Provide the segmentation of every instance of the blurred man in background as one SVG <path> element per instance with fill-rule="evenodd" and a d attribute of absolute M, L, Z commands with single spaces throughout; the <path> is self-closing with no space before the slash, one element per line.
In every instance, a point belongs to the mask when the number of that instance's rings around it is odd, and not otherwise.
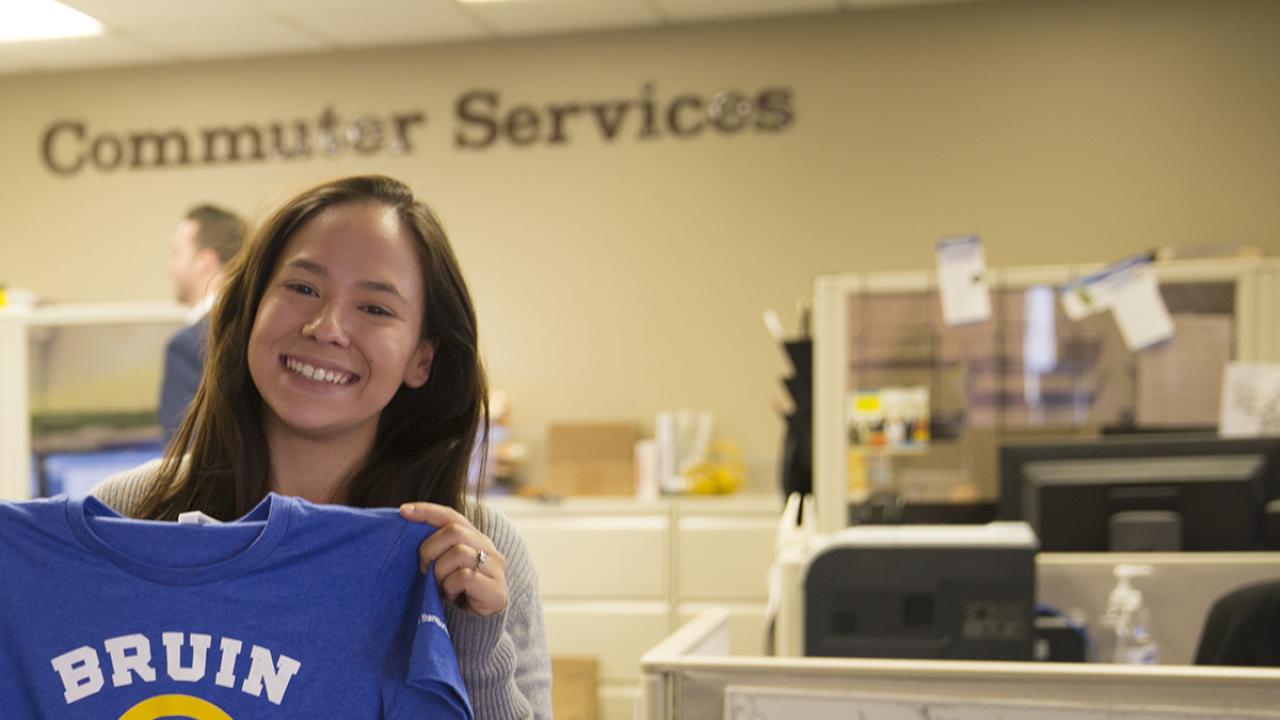
<path fill-rule="evenodd" d="M 206 351 L 209 323 L 208 314 L 216 298 L 222 279 L 222 267 L 237 253 L 244 239 L 245 223 L 233 213 L 213 205 L 200 205 L 190 210 L 178 226 L 172 238 L 168 271 L 174 284 L 177 300 L 192 307 L 186 326 L 172 337 L 166 347 L 163 378 L 160 396 L 159 416 L 166 444 L 180 425 L 200 383 Z"/>

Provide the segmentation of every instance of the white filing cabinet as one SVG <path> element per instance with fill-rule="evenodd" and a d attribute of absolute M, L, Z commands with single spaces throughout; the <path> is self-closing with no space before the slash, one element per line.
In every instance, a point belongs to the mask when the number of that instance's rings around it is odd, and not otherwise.
<path fill-rule="evenodd" d="M 551 653 L 596 656 L 600 663 L 600 716 L 605 720 L 631 720 L 640 691 L 640 656 L 691 616 L 713 604 L 731 610 L 735 650 L 756 654 L 762 644 L 767 572 L 773 556 L 774 534 L 782 503 L 771 495 L 716 498 L 687 498 L 644 502 L 627 499 L 571 499 L 553 504 L 506 498 L 493 501 L 513 522 L 528 545 L 538 571 Z"/>

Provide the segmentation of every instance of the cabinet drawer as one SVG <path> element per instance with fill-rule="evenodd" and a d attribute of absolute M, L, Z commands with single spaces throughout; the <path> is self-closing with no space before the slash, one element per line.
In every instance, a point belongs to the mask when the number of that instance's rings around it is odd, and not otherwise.
<path fill-rule="evenodd" d="M 640 675 L 640 657 L 649 649 L 666 637 L 669 632 L 669 606 L 664 602 L 571 602 L 549 601 L 544 604 L 544 615 L 551 654 L 596 656 L 600 661 L 600 682 L 638 682 Z"/>
<path fill-rule="evenodd" d="M 525 517 L 511 517 L 529 548 L 538 571 L 542 595 L 546 598 L 656 599 L 665 597 L 668 588 L 667 539 L 667 522 L 665 517 Z"/>
<path fill-rule="evenodd" d="M 686 517 L 678 519 L 676 547 L 678 601 L 706 599 L 761 600 L 767 599 L 767 575 L 773 559 L 777 519 L 769 517 Z"/>

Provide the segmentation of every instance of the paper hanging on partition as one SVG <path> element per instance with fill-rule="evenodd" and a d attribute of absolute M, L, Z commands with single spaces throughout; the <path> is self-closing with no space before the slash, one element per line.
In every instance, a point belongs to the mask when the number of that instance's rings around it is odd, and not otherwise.
<path fill-rule="evenodd" d="M 1063 285 L 1060 293 L 1064 312 L 1072 320 L 1078 320 L 1109 309 L 1119 328 L 1123 340 L 1130 351 L 1136 352 L 1169 339 L 1175 334 L 1173 322 L 1161 295 L 1150 257 L 1145 255 L 1138 255 L 1111 265 L 1098 272 Z"/>
<path fill-rule="evenodd" d="M 1280 435 L 1280 365 L 1261 363 L 1230 363 L 1224 373 L 1219 434 L 1225 437 L 1246 437 L 1266 435 Z"/>
<path fill-rule="evenodd" d="M 937 242 L 936 251 L 939 292 L 944 323 L 949 326 L 987 321 L 991 316 L 991 299 L 987 281 L 984 253 L 980 238 L 975 235 L 942 238 Z"/>

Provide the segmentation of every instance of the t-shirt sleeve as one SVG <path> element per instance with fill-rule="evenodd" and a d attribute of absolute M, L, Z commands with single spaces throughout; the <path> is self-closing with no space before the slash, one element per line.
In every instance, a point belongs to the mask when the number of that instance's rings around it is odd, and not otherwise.
<path fill-rule="evenodd" d="M 385 654 L 382 682 L 385 717 L 389 720 L 474 720 L 474 716 L 448 629 L 432 564 L 425 576 L 417 569 L 417 546 L 416 542 L 399 562 L 399 569 L 390 568 L 383 574 L 378 591 L 388 601 L 382 604 L 381 617 L 375 616 L 371 621 L 395 627 L 395 633 L 380 644 Z M 420 541 L 422 537 L 409 534 L 407 540 Z"/>
<path fill-rule="evenodd" d="M 411 686 L 437 695 L 458 713 L 456 717 L 474 718 L 454 649 L 444 619 L 444 613 L 432 563 L 427 574 L 416 583 L 415 595 L 421 594 L 420 600 L 416 604 L 418 615 L 408 671 L 408 682 Z"/>

